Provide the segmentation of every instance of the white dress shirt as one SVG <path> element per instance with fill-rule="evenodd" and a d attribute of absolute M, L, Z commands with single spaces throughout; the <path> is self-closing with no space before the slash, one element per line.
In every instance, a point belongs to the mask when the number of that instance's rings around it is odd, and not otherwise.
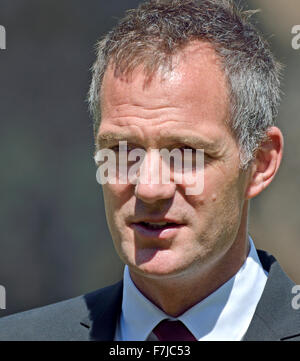
<path fill-rule="evenodd" d="M 122 310 L 115 334 L 115 341 L 141 341 L 150 340 L 155 341 L 157 338 L 152 331 L 158 323 L 164 319 L 179 320 L 183 322 L 197 340 L 242 340 L 249 326 L 266 283 L 267 279 L 267 272 L 264 271 L 259 259 L 253 241 L 249 235 L 250 250 L 247 258 L 242 266 L 236 274 L 210 295 L 198 303 L 176 318 L 171 317 L 165 313 L 144 296 L 137 288 L 131 279 L 127 264 L 124 269 L 124 280 L 123 291 Z"/>

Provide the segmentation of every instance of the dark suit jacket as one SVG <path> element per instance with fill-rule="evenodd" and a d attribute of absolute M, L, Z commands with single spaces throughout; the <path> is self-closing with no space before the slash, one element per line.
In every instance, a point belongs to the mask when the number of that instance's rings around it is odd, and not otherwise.
<path fill-rule="evenodd" d="M 122 297 L 122 280 L 116 284 L 98 290 L 66 301 L 0 318 L 0 340 L 68 340 L 76 341 L 89 340 L 112 341 L 114 336 L 117 321 L 121 311 Z M 274 257 L 263 251 L 257 251 L 263 267 L 270 273 L 263 293 L 246 334 L 244 340 L 300 340 L 300 310 L 294 310 L 291 303 L 294 296 L 291 291 L 294 284 L 283 271 Z"/>

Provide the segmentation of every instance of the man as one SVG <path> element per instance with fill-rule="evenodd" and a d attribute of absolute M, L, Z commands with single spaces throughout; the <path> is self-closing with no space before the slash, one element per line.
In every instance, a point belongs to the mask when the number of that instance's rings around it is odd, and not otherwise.
<path fill-rule="evenodd" d="M 274 124 L 279 102 L 279 66 L 267 45 L 249 21 L 249 13 L 239 11 L 231 1 L 207 0 L 156 0 L 141 4 L 138 9 L 130 11 L 117 27 L 98 44 L 97 60 L 94 66 L 89 100 L 95 121 L 96 154 L 107 149 L 120 160 L 125 153 L 121 145 L 126 142 L 125 156 L 128 151 L 143 150 L 144 157 L 136 173 L 135 181 L 120 181 L 122 173 L 116 170 L 114 181 L 107 181 L 103 186 L 107 220 L 117 253 L 125 264 L 124 279 L 115 285 L 67 301 L 0 319 L 0 339 L 47 340 L 300 340 L 299 312 L 291 307 L 293 282 L 289 280 L 273 257 L 262 251 L 257 252 L 248 231 L 249 202 L 271 183 L 280 165 L 283 149 L 283 135 Z M 169 164 L 170 182 L 164 182 L 161 171 L 167 166 L 159 150 L 178 150 L 183 156 L 188 149 L 193 156 L 191 171 L 195 183 L 203 171 L 203 189 L 192 194 L 186 191 L 192 185 L 183 178 L 181 182 L 176 182 L 177 170 Z M 197 150 L 203 150 L 204 158 L 201 170 L 194 165 Z M 158 182 L 148 181 L 158 174 Z M 124 164 L 130 169 L 132 162 Z"/>

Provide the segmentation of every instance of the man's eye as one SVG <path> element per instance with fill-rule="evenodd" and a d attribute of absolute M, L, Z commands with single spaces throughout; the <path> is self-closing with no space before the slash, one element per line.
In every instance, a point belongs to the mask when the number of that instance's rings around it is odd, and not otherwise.
<path fill-rule="evenodd" d="M 184 153 L 184 150 L 189 150 L 193 152 L 197 151 L 193 148 L 189 146 L 183 146 L 178 149 L 181 149 Z"/>
<path fill-rule="evenodd" d="M 179 148 L 182 152 L 184 155 L 185 151 L 188 155 L 189 153 L 195 156 L 197 152 L 197 149 L 193 148 L 189 146 L 184 146 Z M 201 149 L 198 150 L 200 152 L 202 151 L 205 158 L 205 159 L 208 158 L 212 158 L 208 153 Z"/>
<path fill-rule="evenodd" d="M 109 147 L 109 149 L 115 152 L 119 152 L 119 146 L 117 145 L 115 146 L 113 146 Z"/>
<path fill-rule="evenodd" d="M 196 149 L 192 147 L 188 146 L 182 146 L 178 148 L 182 153 L 183 157 L 185 153 L 186 154 L 191 154 L 193 156 L 197 155 L 196 154 Z"/>
<path fill-rule="evenodd" d="M 120 152 L 129 152 L 134 149 L 136 148 L 136 146 L 129 144 L 126 145 L 128 146 L 122 145 L 116 144 L 118 145 L 112 146 L 111 145 L 110 149 L 117 153 Z"/>

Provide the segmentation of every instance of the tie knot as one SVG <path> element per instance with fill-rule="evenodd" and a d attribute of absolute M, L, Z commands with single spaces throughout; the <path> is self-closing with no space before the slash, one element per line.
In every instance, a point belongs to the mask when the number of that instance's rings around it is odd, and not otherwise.
<path fill-rule="evenodd" d="M 195 337 L 193 335 L 184 324 L 180 321 L 171 321 L 166 319 L 162 321 L 153 329 L 153 333 L 158 337 L 159 341 L 197 341 Z"/>

